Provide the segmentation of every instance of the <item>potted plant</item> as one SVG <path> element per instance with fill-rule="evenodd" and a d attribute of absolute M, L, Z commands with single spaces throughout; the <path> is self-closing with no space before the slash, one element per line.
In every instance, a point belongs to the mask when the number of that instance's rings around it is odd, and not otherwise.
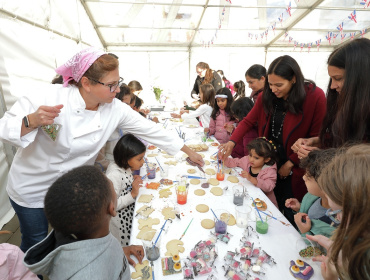
<path fill-rule="evenodd" d="M 161 88 L 157 87 L 153 87 L 153 92 L 154 90 L 155 97 L 158 102 L 160 102 L 161 95 L 163 90 Z"/>

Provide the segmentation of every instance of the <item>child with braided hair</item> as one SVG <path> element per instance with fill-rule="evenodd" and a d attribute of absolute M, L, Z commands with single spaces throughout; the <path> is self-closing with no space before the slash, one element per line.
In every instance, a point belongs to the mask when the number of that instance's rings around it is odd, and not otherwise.
<path fill-rule="evenodd" d="M 278 207 L 276 198 L 273 189 L 275 188 L 277 176 L 276 153 L 276 147 L 272 142 L 264 137 L 257 138 L 248 143 L 247 148 L 249 152 L 249 155 L 241 158 L 230 158 L 225 159 L 224 164 L 228 167 L 240 167 L 244 170 L 241 173 L 241 177 L 248 179 L 252 184 L 261 189 L 276 207 Z"/>

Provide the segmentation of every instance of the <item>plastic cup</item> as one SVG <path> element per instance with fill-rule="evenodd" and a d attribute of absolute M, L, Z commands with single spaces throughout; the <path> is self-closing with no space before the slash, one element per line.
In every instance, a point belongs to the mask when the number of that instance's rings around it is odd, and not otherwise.
<path fill-rule="evenodd" d="M 177 201 L 178 204 L 182 205 L 187 203 L 188 188 L 187 190 L 186 185 L 181 184 L 176 187 Z"/>
<path fill-rule="evenodd" d="M 233 202 L 234 204 L 240 206 L 238 205 L 243 205 L 245 194 L 245 192 L 243 192 L 243 186 L 239 185 L 235 185 L 234 187 L 233 185 Z"/>
<path fill-rule="evenodd" d="M 148 174 L 148 179 L 155 179 L 156 175 L 156 164 L 154 163 L 148 163 L 147 172 L 149 175 Z"/>
<path fill-rule="evenodd" d="M 223 209 L 219 209 L 214 211 L 217 217 L 217 219 L 215 219 L 215 231 L 216 233 L 225 234 L 227 231 L 227 225 L 229 221 L 230 215 L 228 211 Z"/>
<path fill-rule="evenodd" d="M 132 173 L 132 175 L 140 175 L 140 169 L 136 170 L 135 169 Z"/>
<path fill-rule="evenodd" d="M 153 261 L 157 260 L 160 256 L 160 249 L 161 239 L 163 232 L 162 230 L 162 234 L 159 236 L 158 241 L 157 239 L 158 236 L 160 231 L 158 231 L 151 240 L 142 240 L 143 246 L 146 256 L 149 261 Z M 147 237 L 145 236 L 150 234 L 151 233 L 146 233 L 145 235 L 144 233 L 144 238 Z M 156 239 L 157 241 L 156 243 L 154 246 Z M 145 238 L 148 239 L 150 238 Z"/>
<path fill-rule="evenodd" d="M 168 178 L 169 168 L 170 167 L 161 165 L 162 167 L 161 169 L 160 167 L 160 172 L 161 178 Z"/>
<path fill-rule="evenodd" d="M 257 220 L 256 221 L 256 231 L 261 234 L 266 234 L 268 231 L 268 226 L 269 228 L 268 222 L 269 221 L 265 220 L 263 222 L 259 219 Z"/>
<path fill-rule="evenodd" d="M 252 210 L 252 209 L 250 206 L 246 205 L 235 206 L 236 214 L 236 225 L 241 228 L 246 228 L 250 219 L 250 214 Z"/>
<path fill-rule="evenodd" d="M 225 177 L 224 173 L 221 171 L 218 173 L 217 172 L 216 179 L 219 181 L 223 181 Z"/>

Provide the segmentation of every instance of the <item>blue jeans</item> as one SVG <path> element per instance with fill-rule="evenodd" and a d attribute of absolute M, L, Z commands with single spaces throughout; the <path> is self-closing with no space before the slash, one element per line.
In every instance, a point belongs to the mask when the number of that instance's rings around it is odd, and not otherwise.
<path fill-rule="evenodd" d="M 48 230 L 48 222 L 45 215 L 43 208 L 29 208 L 21 206 L 16 203 L 10 199 L 10 202 L 16 213 L 18 217 L 20 225 L 20 228 L 22 236 L 22 240 L 20 248 L 25 253 L 28 249 L 42 240 L 47 236 Z"/>

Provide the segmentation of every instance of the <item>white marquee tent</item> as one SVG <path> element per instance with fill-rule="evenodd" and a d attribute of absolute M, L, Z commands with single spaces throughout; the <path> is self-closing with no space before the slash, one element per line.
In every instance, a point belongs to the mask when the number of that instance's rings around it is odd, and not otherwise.
<path fill-rule="evenodd" d="M 19 96 L 37 94 L 36 88 L 51 81 L 55 74 L 54 70 L 78 51 L 90 45 L 100 47 L 119 56 L 120 66 L 120 74 L 126 81 L 139 80 L 145 89 L 150 91 L 153 86 L 161 87 L 169 97 L 180 102 L 190 97 L 190 92 L 196 75 L 194 66 L 200 61 L 207 62 L 213 70 L 223 69 L 226 77 L 233 82 L 244 79 L 244 73 L 253 64 L 261 64 L 266 67 L 278 56 L 288 54 L 294 57 L 299 63 L 306 78 L 314 80 L 321 88 L 326 89 L 328 81 L 326 69 L 326 60 L 331 51 L 340 44 L 357 37 L 364 36 L 370 39 L 370 0 L 104 0 L 0 0 L 0 118 L 14 103 Z M 6 192 L 7 175 L 15 148 L 0 143 L 0 229 L 13 215 Z"/>

